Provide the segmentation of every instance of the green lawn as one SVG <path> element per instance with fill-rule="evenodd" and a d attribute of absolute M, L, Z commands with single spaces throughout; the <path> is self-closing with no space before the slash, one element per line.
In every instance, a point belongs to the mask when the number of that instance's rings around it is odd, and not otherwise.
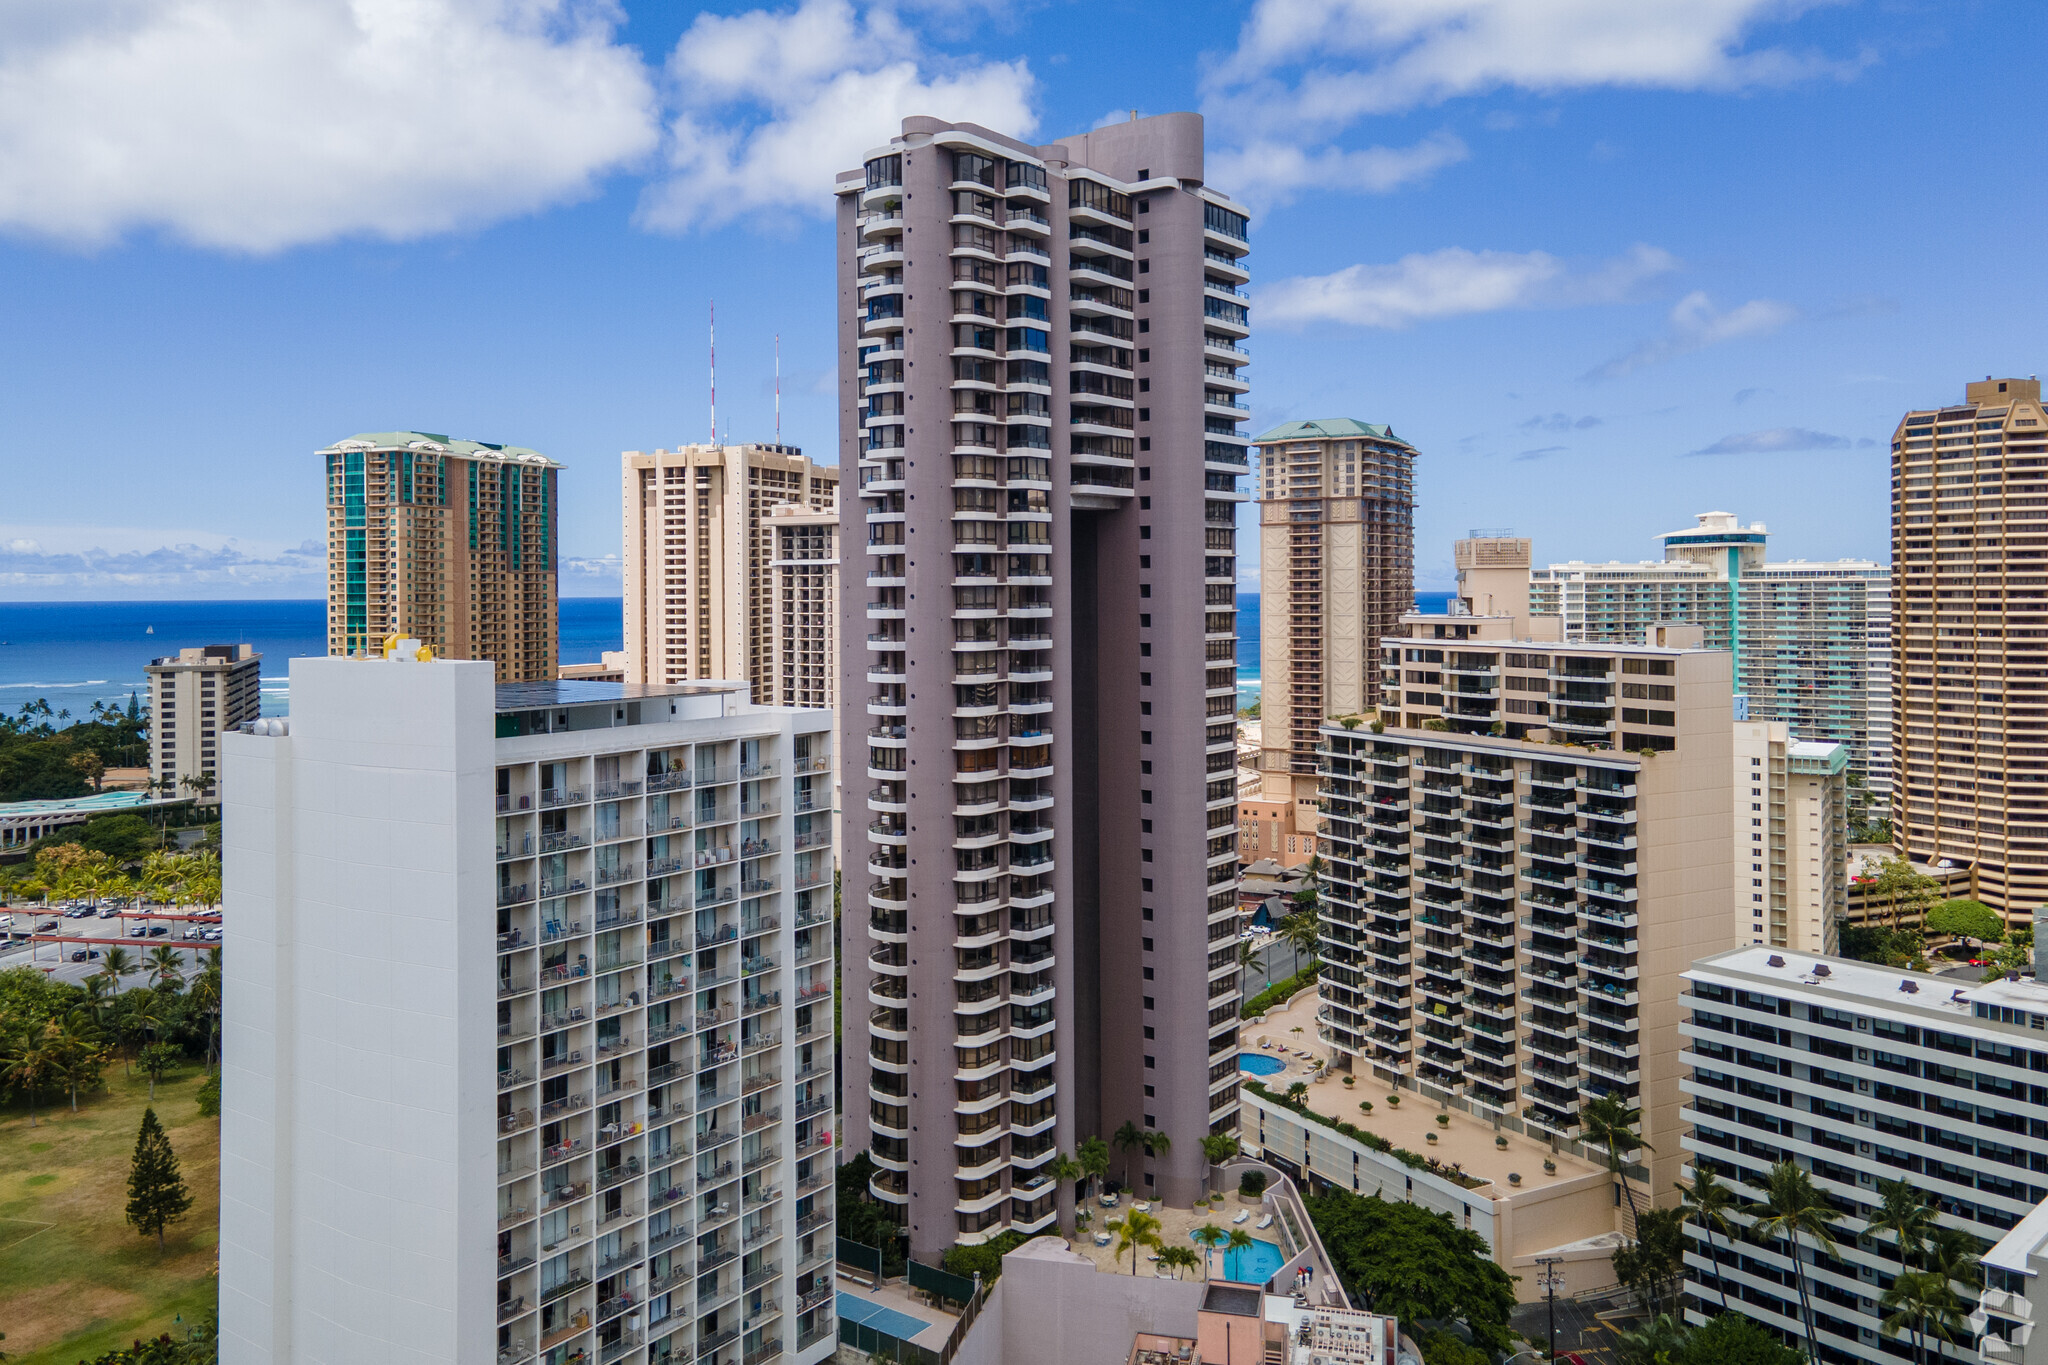
<path fill-rule="evenodd" d="M 200 1117 L 195 1099 L 204 1071 L 194 1064 L 158 1085 L 155 1105 L 195 1202 L 183 1221 L 168 1229 L 164 1253 L 124 1223 L 127 1169 L 149 1090 L 145 1077 L 124 1078 L 118 1061 L 107 1068 L 108 1091 L 82 1097 L 76 1116 L 63 1100 L 39 1106 L 34 1129 L 18 1099 L 0 1107 L 0 1282 L 5 1288 L 8 1365 L 71 1365 L 133 1340 L 173 1330 L 177 1314 L 189 1325 L 204 1317 L 215 1305 L 218 1228 L 219 1120 Z"/>

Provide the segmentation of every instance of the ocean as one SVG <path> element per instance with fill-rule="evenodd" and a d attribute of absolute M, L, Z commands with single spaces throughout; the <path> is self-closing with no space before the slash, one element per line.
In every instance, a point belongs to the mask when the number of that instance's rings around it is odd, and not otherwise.
<path fill-rule="evenodd" d="M 1237 597 L 1239 639 L 1237 677 L 1240 710 L 1257 700 L 1260 694 L 1260 598 L 1259 594 L 1239 593 Z M 1415 597 L 1416 610 L 1423 612 L 1440 612 L 1445 611 L 1453 592 L 1416 592 Z"/>
<path fill-rule="evenodd" d="M 192 645 L 249 643 L 263 656 L 262 687 L 266 714 L 283 713 L 290 658 L 325 653 L 325 602 L 319 600 L 226 602 L 0 603 L 0 710 L 11 712 L 39 697 L 80 717 L 98 700 L 125 707 L 131 694 L 146 700 L 145 666 L 153 659 Z M 602 651 L 623 647 L 622 598 L 569 598 L 561 601 L 560 644 L 562 662 L 597 662 Z"/>
<path fill-rule="evenodd" d="M 282 713 L 290 658 L 325 653 L 325 603 L 319 600 L 76 603 L 0 603 L 0 711 L 12 711 L 39 697 L 80 717 L 98 700 L 125 707 L 129 697 L 146 695 L 144 668 L 152 659 L 189 645 L 249 643 L 262 655 L 265 714 Z M 568 598 L 561 602 L 560 645 L 562 663 L 596 662 L 603 651 L 623 648 L 622 598 Z M 1238 677 L 1241 706 L 1258 697 L 1260 595 L 1239 593 Z M 1442 611 L 1450 593 L 1416 593 L 1419 609 Z"/>

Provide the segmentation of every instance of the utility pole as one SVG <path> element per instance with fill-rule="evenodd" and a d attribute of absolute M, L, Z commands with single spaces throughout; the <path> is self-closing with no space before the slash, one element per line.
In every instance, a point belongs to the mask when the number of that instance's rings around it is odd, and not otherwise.
<path fill-rule="evenodd" d="M 1556 1289 L 1561 1276 L 1554 1268 L 1561 1263 L 1562 1257 L 1556 1256 L 1536 1257 L 1536 1264 L 1541 1267 L 1539 1283 L 1545 1290 L 1548 1303 L 1548 1352 L 1550 1365 L 1556 1365 L 1558 1354 L 1558 1345 L 1556 1339 L 1555 1298 Z"/>

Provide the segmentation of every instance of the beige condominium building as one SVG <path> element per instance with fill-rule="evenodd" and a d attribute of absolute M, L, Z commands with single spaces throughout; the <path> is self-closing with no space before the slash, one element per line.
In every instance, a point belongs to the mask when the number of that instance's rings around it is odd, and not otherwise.
<path fill-rule="evenodd" d="M 771 546 L 770 572 L 771 682 L 765 699 L 776 705 L 830 707 L 836 704 L 838 660 L 838 511 L 836 506 L 816 507 L 801 503 L 787 503 L 772 509 L 767 520 Z"/>
<path fill-rule="evenodd" d="M 1111 125 L 1043 146 L 974 126 L 917 117 L 838 180 L 842 467 L 859 469 L 860 490 L 842 509 L 843 543 L 861 548 L 866 593 L 842 599 L 842 727 L 849 766 L 861 755 L 868 820 L 846 824 L 844 1105 L 848 1145 L 867 1147 L 879 1168 L 870 1191 L 901 1212 L 915 1256 L 929 1262 L 954 1243 L 1052 1229 L 1073 1187 L 1047 1174 L 1056 1153 L 1128 1125 L 1169 1139 L 1131 1154 L 1130 1184 L 1186 1208 L 1211 1177 L 1201 1139 L 1236 1129 L 1238 1029 L 1235 680 L 1235 516 L 1249 459 L 1243 434 L 1248 215 L 1205 180 L 1202 118 L 1181 112 Z"/>
<path fill-rule="evenodd" d="M 1894 844 L 1915 863 L 1972 864 L 1981 900 L 2025 919 L 2048 898 L 2048 423 L 2036 378 L 1971 381 L 1960 405 L 1907 412 L 1893 437 L 1893 550 L 1896 590 L 1893 744 L 1901 765 L 1894 796 Z"/>
<path fill-rule="evenodd" d="M 1728 653 L 1700 647 L 1697 626 L 1653 627 L 1648 643 L 1562 643 L 1553 618 L 1410 614 L 1380 648 L 1384 673 L 1378 722 L 1324 727 L 1327 872 L 1319 1032 L 1345 1065 L 1543 1137 L 1573 1138 L 1586 1102 L 1612 1092 L 1639 1106 L 1650 1147 L 1647 1189 L 1667 1193 L 1679 1172 L 1679 973 L 1696 958 L 1730 946 L 1732 748 Z"/>
<path fill-rule="evenodd" d="M 372 653 L 395 634 L 416 638 L 442 658 L 493 660 L 500 683 L 553 679 L 558 660 L 557 464 L 534 450 L 410 431 L 354 435 L 317 453 L 325 460 L 328 512 L 328 654 Z"/>
<path fill-rule="evenodd" d="M 791 504 L 817 511 L 835 510 L 839 469 L 816 464 L 791 445 L 747 444 L 690 444 L 674 450 L 628 451 L 622 457 L 625 681 L 659 685 L 693 679 L 745 679 L 762 703 L 832 705 L 836 697 L 829 682 L 822 701 L 794 703 L 778 671 L 776 611 L 783 577 L 774 569 L 783 543 L 770 518 L 776 508 Z M 820 658 L 807 666 L 832 677 Z M 828 595 L 836 579 L 828 574 L 824 581 Z"/>
<path fill-rule="evenodd" d="M 1734 878 L 1733 907 L 1735 942 L 1831 955 L 1837 950 L 1837 923 L 1848 913 L 1848 747 L 1838 742 L 1800 741 L 1784 722 L 1737 720 L 1733 727 Z"/>
<path fill-rule="evenodd" d="M 1396 630 L 1401 615 L 1413 608 L 1414 449 L 1385 426 L 1339 418 L 1289 422 L 1257 437 L 1258 466 L 1254 482 L 1260 522 L 1260 778 L 1263 799 L 1292 803 L 1291 833 L 1297 841 L 1314 838 L 1318 732 L 1326 718 L 1369 711 L 1378 701 L 1377 641 Z"/>
<path fill-rule="evenodd" d="M 170 795 L 199 795 L 218 800 L 219 735 L 260 717 L 260 656 L 249 644 L 184 647 L 175 655 L 158 658 L 146 666 L 150 699 L 150 776 Z M 186 779 L 202 784 L 195 788 Z"/>

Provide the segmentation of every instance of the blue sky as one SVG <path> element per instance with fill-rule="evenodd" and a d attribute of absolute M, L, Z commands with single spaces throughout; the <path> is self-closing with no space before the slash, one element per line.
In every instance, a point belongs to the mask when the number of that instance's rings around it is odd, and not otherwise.
<path fill-rule="evenodd" d="M 1388 423 L 1419 447 L 1418 587 L 1447 584 L 1451 538 L 1480 525 L 1534 535 L 1539 560 L 1653 556 L 1653 536 L 1714 507 L 1770 524 L 1777 557 L 1887 556 L 1885 440 L 1902 410 L 1958 399 L 1967 378 L 2042 369 L 2043 105 L 2022 53 L 2048 38 L 2042 6 L 1860 0 L 1252 0 L 1246 4 L 935 0 L 712 8 L 558 0 L 174 0 L 146 6 L 47 2 L 0 16 L 0 599 L 313 596 L 321 591 L 319 446 L 355 431 L 410 427 L 535 446 L 562 461 L 565 593 L 616 591 L 618 451 L 704 438 L 707 301 L 719 302 L 720 422 L 737 439 L 771 436 L 773 337 L 782 336 L 785 438 L 828 458 L 835 450 L 829 177 L 913 112 L 1002 123 L 1048 141 L 1131 109 L 1208 114 L 1211 181 L 1254 205 L 1253 426 L 1335 414 Z"/>

